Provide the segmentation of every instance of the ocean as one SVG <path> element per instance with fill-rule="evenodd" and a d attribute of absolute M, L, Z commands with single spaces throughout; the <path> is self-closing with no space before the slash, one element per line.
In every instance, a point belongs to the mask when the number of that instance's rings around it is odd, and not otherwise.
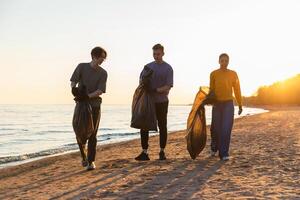
<path fill-rule="evenodd" d="M 0 167 L 15 165 L 32 160 L 48 156 L 74 151 L 78 149 L 72 126 L 72 120 L 74 108 L 74 104 L 68 105 L 0 105 Z M 130 128 L 131 110 L 131 105 L 102 105 L 102 111 L 98 135 L 98 145 L 123 141 L 139 138 L 139 130 Z M 170 105 L 168 116 L 168 132 L 185 129 L 188 115 L 191 109 L 191 105 Z M 237 107 L 235 110 L 235 118 L 243 116 L 261 113 L 267 111 L 259 108 L 245 108 L 241 116 L 237 116 Z M 206 105 L 206 114 L 207 124 L 211 123 L 211 107 Z M 158 134 L 154 132 L 152 135 Z"/>

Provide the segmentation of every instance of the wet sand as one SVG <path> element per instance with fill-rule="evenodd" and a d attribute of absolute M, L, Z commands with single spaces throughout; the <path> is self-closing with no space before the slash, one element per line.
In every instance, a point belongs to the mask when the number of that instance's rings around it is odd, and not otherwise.
<path fill-rule="evenodd" d="M 133 158 L 140 153 L 140 141 L 136 140 L 98 147 L 96 162 L 97 170 L 87 171 L 81 167 L 79 152 L 51 157 L 12 167 L 5 168 L 0 170 L 0 199 L 144 199 L 274 199 L 300 199 L 300 107 L 267 107 L 271 112 L 241 118 L 236 120 L 233 128 L 230 153 L 232 157 L 228 162 L 220 161 L 218 157 L 209 157 L 209 150 L 210 136 L 208 137 L 207 146 L 196 160 L 191 160 L 186 149 L 185 132 L 180 131 L 169 134 L 168 143 L 166 150 L 167 161 L 158 161 L 159 144 L 158 137 L 151 137 L 149 151 L 151 160 L 146 162 L 137 162 Z"/>

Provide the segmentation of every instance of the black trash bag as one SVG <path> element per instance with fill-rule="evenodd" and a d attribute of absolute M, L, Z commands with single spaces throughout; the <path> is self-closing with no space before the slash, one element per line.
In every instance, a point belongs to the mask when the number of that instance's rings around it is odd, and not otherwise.
<path fill-rule="evenodd" d="M 196 158 L 201 152 L 205 147 L 207 138 L 206 127 L 205 110 L 204 106 L 201 106 L 204 100 L 207 99 L 207 94 L 204 90 L 204 89 L 200 88 L 200 89 L 196 96 L 190 113 L 187 122 L 186 138 L 187 144 L 187 149 L 192 159 L 196 159 Z"/>
<path fill-rule="evenodd" d="M 139 85 L 135 91 L 133 98 L 132 105 L 132 110 L 131 127 L 134 128 L 150 131 L 157 131 L 157 121 L 156 117 L 155 104 L 152 96 L 150 90 L 150 82 L 153 71 L 149 67 L 145 66 L 142 72 L 141 80 Z"/>
<path fill-rule="evenodd" d="M 75 131 L 77 141 L 82 144 L 86 144 L 87 141 L 94 131 L 94 128 L 92 110 L 91 105 L 89 104 L 87 96 L 87 91 L 85 86 L 81 86 L 78 88 L 74 88 L 72 91 L 73 94 L 76 95 L 74 99 L 76 101 L 76 105 L 74 110 L 73 121 L 73 123 L 72 121 L 74 133 Z"/>

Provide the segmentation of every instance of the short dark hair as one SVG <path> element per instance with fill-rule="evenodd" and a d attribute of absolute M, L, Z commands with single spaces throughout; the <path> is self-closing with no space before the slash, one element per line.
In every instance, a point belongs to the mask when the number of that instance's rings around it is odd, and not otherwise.
<path fill-rule="evenodd" d="M 159 50 L 159 49 L 163 51 L 164 51 L 164 47 L 160 44 L 156 44 L 151 48 L 154 50 Z"/>
<path fill-rule="evenodd" d="M 96 47 L 92 49 L 91 53 L 91 57 L 97 58 L 101 57 L 104 52 L 105 56 L 106 59 L 107 55 L 107 52 L 101 47 Z"/>
<path fill-rule="evenodd" d="M 229 55 L 225 53 L 223 53 L 219 55 L 219 60 L 223 57 L 227 57 L 229 60 Z"/>

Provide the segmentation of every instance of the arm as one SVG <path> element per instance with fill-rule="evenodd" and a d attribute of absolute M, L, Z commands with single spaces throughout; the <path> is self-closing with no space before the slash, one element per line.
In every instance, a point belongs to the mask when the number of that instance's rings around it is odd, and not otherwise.
<path fill-rule="evenodd" d="M 211 72 L 210 77 L 209 91 L 208 93 L 200 105 L 200 107 L 204 108 L 205 105 L 209 104 L 210 99 L 208 97 L 213 91 L 214 93 L 215 88 L 215 84 L 213 72 L 212 74 Z"/>
<path fill-rule="evenodd" d="M 241 92 L 239 80 L 238 76 L 235 72 L 235 80 L 233 86 L 234 90 L 234 94 L 239 107 L 238 115 L 239 113 L 239 116 L 242 112 L 242 101 Z"/>
<path fill-rule="evenodd" d="M 71 89 L 71 93 L 74 94 L 72 95 L 76 97 L 78 94 L 78 89 L 76 88 L 76 84 L 78 83 L 71 81 L 71 85 L 70 83 Z"/>
<path fill-rule="evenodd" d="M 142 83 L 142 79 L 145 69 L 147 66 L 146 64 L 143 69 L 140 73 L 139 80 L 139 84 L 141 84 Z"/>
<path fill-rule="evenodd" d="M 88 93 L 89 98 L 93 98 L 98 97 L 104 93 L 99 89 L 95 91 L 89 94 Z"/>
<path fill-rule="evenodd" d="M 168 94 L 170 90 L 173 86 L 173 70 L 171 67 L 168 72 L 166 81 L 166 85 L 163 86 L 156 89 L 156 92 L 161 93 L 166 93 Z"/>
<path fill-rule="evenodd" d="M 81 65 L 79 64 L 74 71 L 70 79 L 71 83 L 71 88 L 75 87 L 78 82 L 80 81 L 81 73 L 81 67 L 80 67 Z"/>
<path fill-rule="evenodd" d="M 160 87 L 155 90 L 159 93 L 168 93 L 170 91 L 171 87 L 171 86 L 166 85 L 161 87 Z"/>
<path fill-rule="evenodd" d="M 239 79 L 236 73 L 235 78 L 235 80 L 233 86 L 234 90 L 234 94 L 237 102 L 240 108 L 242 106 L 241 95 L 241 91 L 240 86 Z"/>
<path fill-rule="evenodd" d="M 80 74 L 80 64 L 79 64 L 74 71 L 70 79 L 71 83 L 70 85 L 71 87 L 71 91 L 74 96 L 77 96 L 78 94 L 78 90 L 75 89 L 77 88 L 75 88 L 77 84 L 80 80 L 81 75 Z"/>
<path fill-rule="evenodd" d="M 213 73 L 211 73 L 210 76 L 210 86 L 209 90 L 212 91 L 216 90 L 215 89 L 215 82 Z"/>
<path fill-rule="evenodd" d="M 104 93 L 106 92 L 106 87 L 107 77 L 107 73 L 105 72 L 98 83 L 98 88 L 97 90 L 93 92 L 88 94 L 89 98 L 93 98 L 98 97 Z"/>
<path fill-rule="evenodd" d="M 76 87 L 76 85 L 77 83 L 71 81 L 71 85 L 70 83 L 71 88 Z"/>

